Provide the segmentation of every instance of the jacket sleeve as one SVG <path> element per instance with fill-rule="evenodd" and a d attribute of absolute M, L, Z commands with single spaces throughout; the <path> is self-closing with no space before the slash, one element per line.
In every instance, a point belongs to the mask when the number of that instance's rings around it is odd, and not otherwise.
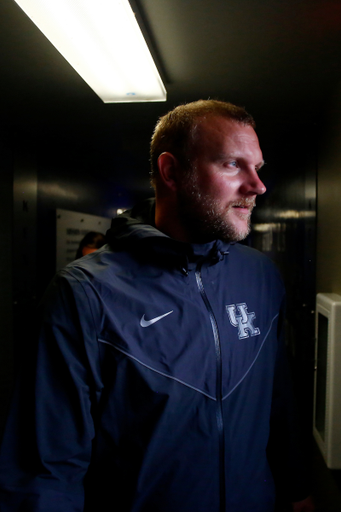
<path fill-rule="evenodd" d="M 270 437 L 268 447 L 268 458 L 274 477 L 278 496 L 282 499 L 291 502 L 299 501 L 307 497 L 311 491 L 310 475 L 307 461 L 308 457 L 303 448 L 304 444 L 300 421 L 294 396 L 290 371 L 284 337 L 284 307 L 281 312 L 278 335 L 279 340 L 274 381 L 272 408 L 270 422 Z"/>
<path fill-rule="evenodd" d="M 64 273 L 52 282 L 45 297 L 38 341 L 35 348 L 30 348 L 32 358 L 26 361 L 14 394 L 14 399 L 4 435 L 0 456 L 0 512 L 81 512 L 84 507 L 83 481 L 90 461 L 94 427 L 93 415 L 100 392 L 100 384 L 97 364 L 99 359 L 92 312 L 82 282 Z"/>

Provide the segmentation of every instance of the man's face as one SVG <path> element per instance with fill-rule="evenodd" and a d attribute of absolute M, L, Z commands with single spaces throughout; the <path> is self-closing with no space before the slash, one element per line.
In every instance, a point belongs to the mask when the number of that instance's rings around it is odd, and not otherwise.
<path fill-rule="evenodd" d="M 221 117 L 212 117 L 201 121 L 196 129 L 194 146 L 192 152 L 192 167 L 189 173 L 185 176 L 178 194 L 178 203 L 181 216 L 188 233 L 189 241 L 201 243 L 218 238 L 227 241 L 238 241 L 244 239 L 250 231 L 250 219 L 256 196 L 265 192 L 266 188 L 258 176 L 258 172 L 264 163 L 257 136 L 253 128 Z"/>

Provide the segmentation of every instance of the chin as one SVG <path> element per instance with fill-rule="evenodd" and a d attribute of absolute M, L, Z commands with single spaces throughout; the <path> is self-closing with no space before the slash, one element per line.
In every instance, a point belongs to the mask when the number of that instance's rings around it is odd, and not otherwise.
<path fill-rule="evenodd" d="M 238 242 L 244 240 L 249 234 L 251 230 L 250 222 L 239 222 L 235 223 L 229 222 L 225 222 L 221 227 L 220 234 L 219 238 L 221 238 L 225 241 L 234 242 Z"/>

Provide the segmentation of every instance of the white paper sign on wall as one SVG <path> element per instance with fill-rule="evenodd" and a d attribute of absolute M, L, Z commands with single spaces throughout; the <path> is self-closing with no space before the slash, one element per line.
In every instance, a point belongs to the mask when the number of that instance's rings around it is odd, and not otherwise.
<path fill-rule="evenodd" d="M 62 268 L 75 259 L 76 253 L 80 242 L 87 233 L 91 231 L 99 232 L 105 235 L 106 231 L 110 228 L 111 223 L 111 219 L 107 218 L 83 213 L 60 209 L 56 209 L 56 271 Z"/>

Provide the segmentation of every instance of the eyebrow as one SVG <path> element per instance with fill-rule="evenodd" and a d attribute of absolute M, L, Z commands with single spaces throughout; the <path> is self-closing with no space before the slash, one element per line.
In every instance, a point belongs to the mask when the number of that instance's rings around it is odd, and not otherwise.
<path fill-rule="evenodd" d="M 261 163 L 256 166 L 257 170 L 260 170 L 265 164 L 266 166 L 266 162 L 263 160 L 260 162 Z"/>

